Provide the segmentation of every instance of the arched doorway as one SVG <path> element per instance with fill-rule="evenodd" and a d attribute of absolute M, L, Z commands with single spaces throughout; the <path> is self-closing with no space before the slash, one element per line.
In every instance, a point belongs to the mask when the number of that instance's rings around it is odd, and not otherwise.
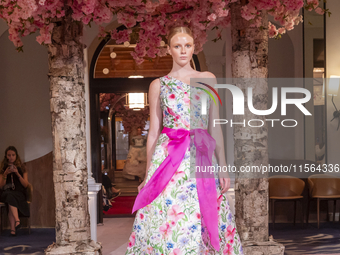
<path fill-rule="evenodd" d="M 148 93 L 150 83 L 155 79 L 160 77 L 169 73 L 172 67 L 172 59 L 170 55 L 162 57 L 157 57 L 153 59 L 146 59 L 141 65 L 137 65 L 130 54 L 135 46 L 132 40 L 129 44 L 121 45 L 110 39 L 103 39 L 97 48 L 92 58 L 89 74 L 90 87 L 91 149 L 92 169 L 94 177 L 98 183 L 102 183 L 102 168 L 108 170 L 108 174 L 113 182 L 119 181 L 117 178 L 118 168 L 123 168 L 120 161 L 117 167 L 116 150 L 116 119 L 112 111 L 112 104 L 105 108 L 101 103 L 101 95 L 106 94 L 114 95 L 124 101 L 126 93 Z M 102 195 L 99 191 L 98 204 L 98 223 L 103 223 L 103 212 Z M 199 71 L 201 70 L 199 61 L 197 55 L 193 55 L 192 67 Z M 118 30 L 126 29 L 122 25 L 116 29 Z M 135 194 L 137 194 L 138 181 L 135 186 Z M 103 127 L 107 129 L 107 135 L 104 134 Z M 137 75 L 144 78 L 133 78 Z M 116 188 L 121 188 L 120 183 Z M 130 214 L 123 216 L 132 216 Z M 126 195 L 122 192 L 122 196 Z"/>

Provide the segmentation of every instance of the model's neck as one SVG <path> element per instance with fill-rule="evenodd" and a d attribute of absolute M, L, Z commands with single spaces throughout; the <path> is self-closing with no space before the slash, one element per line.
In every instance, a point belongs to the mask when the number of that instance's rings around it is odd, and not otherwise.
<path fill-rule="evenodd" d="M 191 66 L 189 61 L 188 64 L 182 67 L 183 66 L 180 66 L 174 62 L 173 65 L 173 67 L 170 73 L 174 75 L 171 76 L 178 77 L 185 77 L 189 75 L 195 71 Z"/>

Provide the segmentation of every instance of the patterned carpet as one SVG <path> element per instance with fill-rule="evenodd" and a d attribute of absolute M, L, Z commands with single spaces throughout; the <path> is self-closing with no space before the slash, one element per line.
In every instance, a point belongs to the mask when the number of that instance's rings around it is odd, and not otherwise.
<path fill-rule="evenodd" d="M 51 244 L 55 241 L 55 228 L 44 228 L 42 229 L 31 229 L 31 234 L 28 234 L 28 229 L 19 229 L 16 237 L 9 237 L 10 231 L 5 229 L 0 237 L 0 255 L 10 255 L 14 254 L 18 255 L 25 254 L 37 255 L 44 254 L 44 250 Z"/>
<path fill-rule="evenodd" d="M 321 225 L 319 230 L 316 223 L 309 223 L 308 228 L 305 224 L 303 229 L 299 223 L 294 228 L 293 224 L 281 223 L 275 223 L 275 230 L 273 230 L 271 224 L 269 232 L 277 242 L 282 243 L 285 247 L 285 255 L 302 255 L 316 254 L 320 255 L 324 254 L 331 255 L 340 255 L 340 222 L 331 223 L 333 222 L 324 222 L 319 224 Z"/>
<path fill-rule="evenodd" d="M 295 228 L 293 224 L 285 223 L 276 223 L 274 231 L 270 223 L 269 234 L 277 241 L 285 245 L 285 255 L 340 255 L 340 222 L 322 222 L 318 230 L 316 223 L 310 223 L 307 227 L 301 228 L 301 224 L 296 224 Z M 44 249 L 55 241 L 55 229 L 32 229 L 31 236 L 26 229 L 20 229 L 17 237 L 9 237 L 9 230 L 5 230 L 0 237 L 0 255 L 10 255 L 14 254 L 18 255 L 25 254 L 29 254 L 33 255 L 44 254 Z M 98 241 L 101 241 L 103 246 L 103 255 L 120 255 L 121 251 L 126 249 L 126 244 L 131 228 L 131 224 L 127 224 L 124 218 L 117 219 L 111 218 L 104 219 L 105 224 L 98 227 Z M 132 221 L 132 218 L 126 218 L 127 221 Z M 126 236 L 119 237 L 124 233 L 126 232 Z M 111 247 L 112 243 L 118 248 Z M 112 236 L 116 237 L 113 242 Z M 118 249 L 120 246 L 123 249 Z"/>

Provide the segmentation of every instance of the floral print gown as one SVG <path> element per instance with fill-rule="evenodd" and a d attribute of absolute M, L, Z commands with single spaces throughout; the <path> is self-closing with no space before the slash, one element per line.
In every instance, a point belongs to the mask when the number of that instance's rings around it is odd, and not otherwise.
<path fill-rule="evenodd" d="M 194 178 L 195 160 L 196 151 L 192 135 L 190 146 L 186 151 L 185 156 L 176 172 L 167 186 L 157 198 L 150 204 L 138 210 L 135 219 L 129 240 L 126 255 L 142 255 L 146 254 L 159 255 L 210 255 L 225 254 L 232 255 L 236 254 L 243 255 L 242 245 L 236 227 L 234 216 L 230 209 L 227 197 L 220 192 L 219 180 L 216 175 L 217 200 L 218 200 L 220 251 L 216 251 L 211 245 L 206 227 L 202 222 L 196 186 L 196 179 Z M 160 92 L 161 107 L 163 114 L 163 126 L 175 129 L 181 128 L 188 129 L 200 128 L 208 129 L 208 115 L 201 115 L 201 98 L 205 92 L 170 76 L 165 76 L 160 78 L 161 87 Z M 167 146 L 169 139 L 165 133 L 161 133 L 159 137 L 151 160 L 151 164 L 146 179 L 146 184 L 159 166 L 168 155 Z M 211 101 L 207 95 L 207 110 L 208 114 Z M 212 164 L 218 164 L 214 153 L 213 154 Z"/>

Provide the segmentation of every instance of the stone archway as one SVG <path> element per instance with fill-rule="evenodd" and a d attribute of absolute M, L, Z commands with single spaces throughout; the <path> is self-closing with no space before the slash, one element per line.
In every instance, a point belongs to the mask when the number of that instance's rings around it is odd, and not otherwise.
<path fill-rule="evenodd" d="M 105 39 L 100 41 L 95 38 L 87 50 L 89 69 L 90 100 L 91 143 L 92 167 L 93 175 L 97 182 L 101 182 L 100 145 L 98 137 L 100 130 L 100 119 L 98 119 L 100 112 L 100 106 L 99 93 L 119 93 L 119 94 L 135 92 L 142 92 L 147 93 L 151 82 L 156 78 L 160 77 L 169 73 L 172 67 L 172 59 L 170 55 L 160 58 L 152 59 L 150 65 L 150 61 L 145 61 L 146 65 L 139 67 L 133 66 L 134 60 L 130 54 L 132 46 L 134 46 L 132 41 L 130 47 L 126 47 L 116 44 L 110 39 Z M 198 70 L 203 71 L 207 70 L 204 53 L 202 53 L 193 56 L 193 65 Z M 114 153 L 114 141 L 111 131 L 108 149 L 110 154 Z M 103 222 L 102 211 L 102 204 L 98 202 L 98 222 Z M 108 29 L 116 29 L 120 30 L 125 28 L 119 27 L 118 23 L 115 21 L 106 27 Z M 128 76 L 136 73 L 141 73 L 145 78 L 139 79 L 129 79 Z M 109 69 L 108 76 L 103 75 L 103 68 Z M 106 120 L 109 126 L 109 130 L 114 127 L 111 122 Z M 109 57 L 112 52 L 116 53 L 115 59 Z M 114 166 L 114 162 L 110 159 L 109 166 Z M 108 117 L 112 118 L 110 111 L 106 113 Z M 117 66 L 116 60 L 122 61 Z M 124 67 L 131 70 L 122 70 Z M 161 65 L 164 69 L 158 70 Z M 98 200 L 101 201 L 101 193 Z M 105 66 L 106 64 L 111 66 Z"/>

